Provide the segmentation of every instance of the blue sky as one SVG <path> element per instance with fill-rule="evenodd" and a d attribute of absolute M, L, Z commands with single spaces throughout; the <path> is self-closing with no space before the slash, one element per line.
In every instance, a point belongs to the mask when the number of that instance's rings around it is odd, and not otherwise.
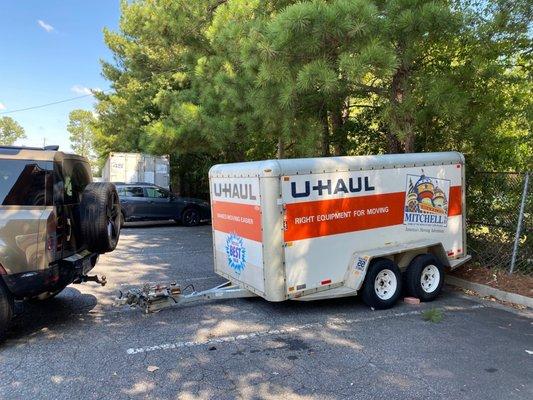
<path fill-rule="evenodd" d="M 94 98 L 89 97 L 38 109 L 6 114 L 12 110 L 35 106 L 84 95 L 89 88 L 108 89 L 108 82 L 101 77 L 100 59 L 112 60 L 111 54 L 104 43 L 102 31 L 104 26 L 117 31 L 119 16 L 119 0 L 0 0 L 0 116 L 11 116 L 25 128 L 27 138 L 16 143 L 31 146 L 42 146 L 44 138 L 47 144 L 59 144 L 62 149 L 70 149 L 67 129 L 68 113 L 75 108 L 93 109 Z"/>

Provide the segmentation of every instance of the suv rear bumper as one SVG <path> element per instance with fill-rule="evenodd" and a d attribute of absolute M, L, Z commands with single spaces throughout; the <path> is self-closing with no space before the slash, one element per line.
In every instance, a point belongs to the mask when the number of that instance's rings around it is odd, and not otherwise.
<path fill-rule="evenodd" d="M 9 290 L 16 298 L 32 297 L 37 296 L 43 293 L 59 290 L 73 282 L 93 269 L 98 259 L 98 254 L 86 250 L 49 265 L 47 269 L 39 271 L 34 271 L 1 276 Z"/>

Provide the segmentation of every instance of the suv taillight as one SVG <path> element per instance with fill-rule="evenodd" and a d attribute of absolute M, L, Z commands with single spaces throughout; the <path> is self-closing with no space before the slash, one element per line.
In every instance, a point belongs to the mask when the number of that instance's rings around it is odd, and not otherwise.
<path fill-rule="evenodd" d="M 57 220 L 55 215 L 56 214 L 52 212 L 49 216 L 47 220 L 46 229 L 46 249 L 52 260 L 55 260 L 56 252 L 58 248 L 57 235 Z"/>

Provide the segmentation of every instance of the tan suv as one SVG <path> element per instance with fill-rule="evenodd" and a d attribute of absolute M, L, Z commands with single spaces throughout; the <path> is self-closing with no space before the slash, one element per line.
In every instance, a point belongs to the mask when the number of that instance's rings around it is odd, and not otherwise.
<path fill-rule="evenodd" d="M 85 158 L 57 151 L 57 146 L 38 148 L 0 146 L 0 341 L 2 339 L 13 314 L 13 300 L 34 299 L 45 299 L 53 296 L 70 284 L 91 280 L 103 283 L 96 277 L 90 277 L 86 274 L 94 267 L 100 254 L 114 250 L 120 236 L 120 205 L 115 186 L 109 183 L 93 183 L 90 166 Z"/>

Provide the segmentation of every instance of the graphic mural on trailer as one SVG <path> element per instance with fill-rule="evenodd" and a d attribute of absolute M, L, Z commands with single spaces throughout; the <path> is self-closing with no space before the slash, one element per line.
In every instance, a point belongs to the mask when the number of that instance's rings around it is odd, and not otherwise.
<path fill-rule="evenodd" d="M 447 226 L 448 214 L 448 208 L 450 185 L 450 181 L 426 176 L 423 170 L 421 176 L 415 175 L 407 175 L 407 182 L 404 215 L 404 225 L 422 225 Z"/>

